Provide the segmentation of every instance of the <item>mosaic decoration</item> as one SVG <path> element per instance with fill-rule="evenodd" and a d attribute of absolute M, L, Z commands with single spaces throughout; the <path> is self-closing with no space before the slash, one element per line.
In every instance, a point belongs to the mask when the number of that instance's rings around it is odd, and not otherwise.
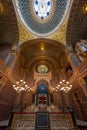
<path fill-rule="evenodd" d="M 8 1 L 0 0 L 0 44 L 6 45 L 6 43 L 10 45 L 17 45 L 19 38 L 19 34 L 18 30 L 17 21 L 15 14 L 14 8 L 11 0 L 10 1 L 6 0 Z"/>
<path fill-rule="evenodd" d="M 32 33 L 33 35 L 43 37 L 48 36 L 54 33 L 62 24 L 65 18 L 70 5 L 70 0 L 49 0 L 45 1 L 39 0 L 25 0 L 27 1 L 21 0 L 17 0 L 13 3 L 15 3 L 15 5 L 18 15 L 19 16 L 24 27 L 25 27 L 27 31 Z M 46 12 L 45 10 L 46 8 Z"/>
<path fill-rule="evenodd" d="M 67 25 L 66 39 L 68 46 L 74 45 L 72 46 L 75 47 L 75 44 L 81 40 L 83 40 L 87 39 L 87 13 L 84 13 L 84 10 L 83 10 L 87 3 L 87 1 L 85 0 L 79 0 L 79 2 L 75 1 L 73 3 L 69 17 L 68 26 Z"/>
<path fill-rule="evenodd" d="M 34 0 L 34 9 L 35 13 L 39 18 L 43 20 L 48 17 L 51 11 L 52 3 L 52 1 L 50 0 Z"/>

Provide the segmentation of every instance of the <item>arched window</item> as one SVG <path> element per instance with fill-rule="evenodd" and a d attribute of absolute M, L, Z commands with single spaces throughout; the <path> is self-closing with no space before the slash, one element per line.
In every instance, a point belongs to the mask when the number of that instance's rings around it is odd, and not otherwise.
<path fill-rule="evenodd" d="M 38 73 L 40 73 L 44 74 L 48 72 L 48 67 L 45 65 L 39 65 L 37 69 Z"/>
<path fill-rule="evenodd" d="M 36 106 L 39 106 L 37 105 L 41 106 L 46 105 L 44 106 L 49 105 L 49 98 L 48 94 L 49 96 L 48 91 L 47 84 L 45 83 L 40 83 L 38 86 L 36 94 Z"/>

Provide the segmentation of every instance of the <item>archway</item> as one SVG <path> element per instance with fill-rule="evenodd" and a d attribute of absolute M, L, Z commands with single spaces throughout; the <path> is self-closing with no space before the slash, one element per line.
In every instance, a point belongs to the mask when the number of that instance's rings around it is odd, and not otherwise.
<path fill-rule="evenodd" d="M 41 107 L 45 106 L 49 106 L 49 92 L 48 85 L 47 81 L 44 80 L 40 80 L 37 84 L 36 97 L 35 95 L 36 99 L 36 106 L 41 106 Z"/>

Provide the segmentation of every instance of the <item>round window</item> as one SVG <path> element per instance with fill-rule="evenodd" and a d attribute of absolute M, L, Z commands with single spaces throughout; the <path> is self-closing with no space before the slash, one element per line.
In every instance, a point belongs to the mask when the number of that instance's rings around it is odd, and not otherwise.
<path fill-rule="evenodd" d="M 38 73 L 42 73 L 43 74 L 48 72 L 48 67 L 45 65 L 39 65 L 37 69 Z"/>

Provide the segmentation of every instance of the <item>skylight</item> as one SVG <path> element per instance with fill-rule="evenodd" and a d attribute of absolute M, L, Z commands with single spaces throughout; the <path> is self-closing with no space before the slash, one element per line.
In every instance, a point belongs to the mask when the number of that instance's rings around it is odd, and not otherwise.
<path fill-rule="evenodd" d="M 43 20 L 49 16 L 51 10 L 52 4 L 52 0 L 34 0 L 34 11 L 37 16 Z"/>

